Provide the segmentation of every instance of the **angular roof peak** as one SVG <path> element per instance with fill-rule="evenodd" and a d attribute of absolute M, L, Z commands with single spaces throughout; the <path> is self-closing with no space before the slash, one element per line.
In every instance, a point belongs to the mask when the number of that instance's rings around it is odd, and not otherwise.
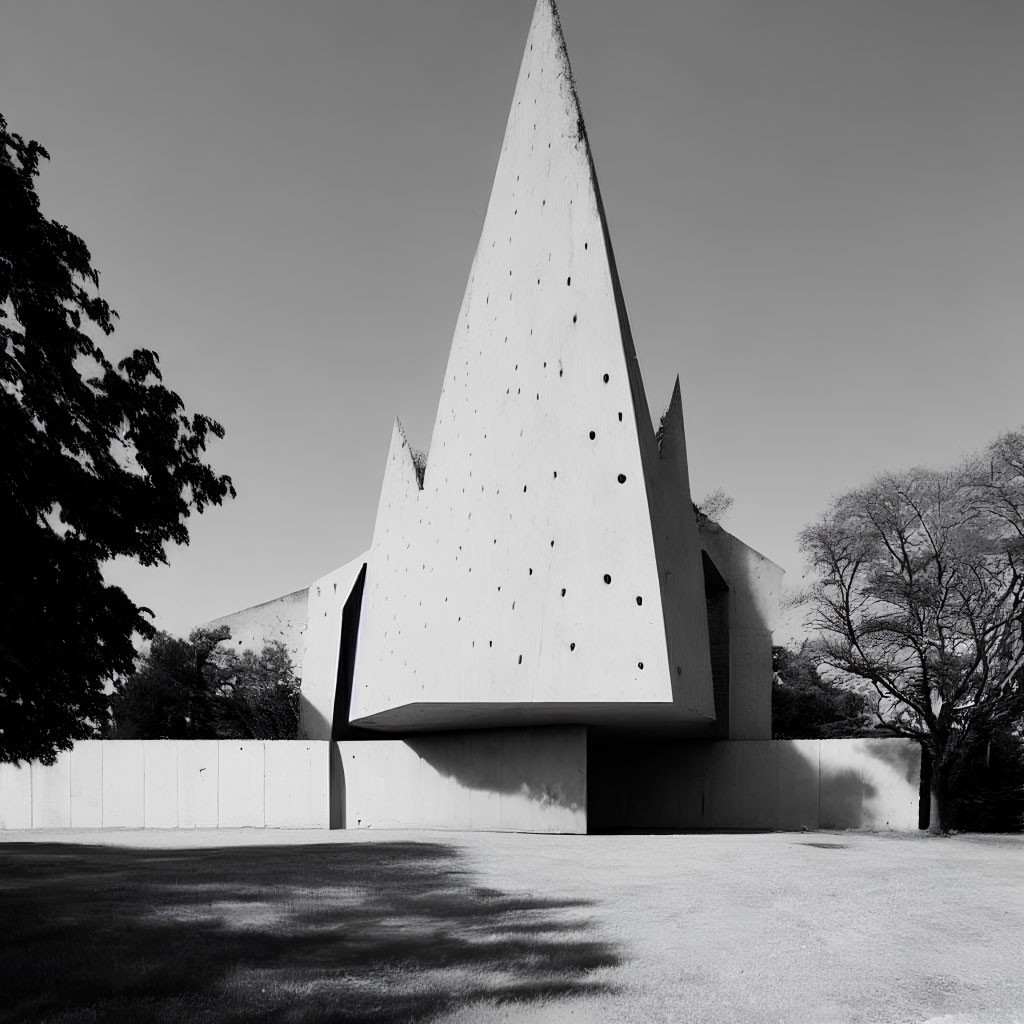
<path fill-rule="evenodd" d="M 676 459 L 661 464 L 620 287 L 593 164 L 556 6 L 551 0 L 538 0 L 521 64 L 485 218 L 456 326 L 430 447 L 429 468 L 417 493 L 405 439 L 395 435 L 387 469 L 364 596 L 351 719 L 382 728 L 398 727 L 407 704 L 428 705 L 434 710 L 415 713 L 421 721 L 447 722 L 445 706 L 459 705 L 482 721 L 502 721 L 510 705 L 525 706 L 536 720 L 557 720 L 557 705 L 592 705 L 591 719 L 614 718 L 625 703 L 651 713 L 705 721 L 713 715 L 702 581 L 696 533 L 683 545 L 664 540 L 680 502 L 688 499 L 680 413 Z"/>

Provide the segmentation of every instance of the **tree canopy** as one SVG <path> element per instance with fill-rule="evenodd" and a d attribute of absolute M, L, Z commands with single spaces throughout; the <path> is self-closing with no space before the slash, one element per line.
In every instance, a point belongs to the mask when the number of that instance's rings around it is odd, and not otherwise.
<path fill-rule="evenodd" d="M 163 385 L 156 353 L 142 347 L 114 366 L 95 339 L 112 333 L 117 314 L 98 293 L 99 276 L 84 240 L 42 214 L 34 183 L 47 150 L 11 132 L 0 115 L 0 392 L 0 496 L 6 551 L 0 591 L 0 761 L 54 760 L 56 752 L 89 735 L 107 719 L 106 684 L 118 674 L 130 671 L 134 661 L 133 632 L 148 638 L 154 631 L 149 616 L 119 588 L 105 584 L 101 566 L 119 555 L 150 565 L 167 562 L 167 543 L 188 544 L 187 518 L 236 494 L 229 477 L 217 474 L 203 459 L 209 440 L 225 432 L 208 416 L 187 413 L 180 397 Z"/>
<path fill-rule="evenodd" d="M 807 654 L 806 645 L 795 651 L 779 646 L 773 647 L 772 732 L 775 739 L 823 739 L 859 736 L 870 727 L 867 702 L 863 694 L 822 677 L 813 658 Z"/>
<path fill-rule="evenodd" d="M 804 530 L 799 541 L 817 578 L 808 595 L 813 611 L 810 624 L 819 632 L 812 649 L 820 663 L 871 684 L 875 717 L 895 733 L 919 739 L 930 754 L 933 793 L 942 828 L 956 826 L 952 816 L 958 773 L 978 745 L 1021 723 L 1024 706 L 1024 433 L 1007 433 L 981 453 L 948 470 L 915 469 L 881 475 L 865 487 L 838 496 L 821 519 Z"/>
<path fill-rule="evenodd" d="M 260 650 L 226 651 L 218 659 L 218 681 L 215 731 L 220 738 L 248 738 L 274 740 L 294 739 L 298 736 L 300 684 L 285 645 L 280 640 L 266 642 Z"/>
<path fill-rule="evenodd" d="M 278 641 L 270 641 L 259 651 L 246 650 L 240 653 L 220 645 L 230 638 L 230 630 L 225 625 L 214 630 L 196 629 L 184 640 L 159 631 L 133 672 L 117 681 L 111 702 L 111 720 L 105 734 L 113 739 L 295 739 L 298 731 L 299 683 L 286 648 Z"/>

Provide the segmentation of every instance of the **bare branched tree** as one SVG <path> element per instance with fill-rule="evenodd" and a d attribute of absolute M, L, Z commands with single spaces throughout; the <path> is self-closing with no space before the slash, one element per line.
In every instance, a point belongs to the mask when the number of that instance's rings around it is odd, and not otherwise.
<path fill-rule="evenodd" d="M 876 693 L 875 714 L 894 733 L 919 739 L 931 756 L 931 788 L 938 819 L 932 827 L 944 831 L 954 826 L 956 777 L 969 754 L 998 731 L 1015 726 L 1024 712 L 1024 434 L 1009 433 L 996 440 L 985 452 L 948 471 L 918 469 L 879 476 L 869 486 L 838 496 L 823 517 L 800 533 L 800 545 L 817 577 L 808 595 L 812 610 L 810 624 L 818 633 L 813 649 L 820 664 L 870 683 Z"/>
<path fill-rule="evenodd" d="M 714 522 L 720 523 L 725 517 L 735 501 L 721 488 L 716 488 L 707 495 L 699 502 L 694 503 L 694 509 L 698 516 Z"/>

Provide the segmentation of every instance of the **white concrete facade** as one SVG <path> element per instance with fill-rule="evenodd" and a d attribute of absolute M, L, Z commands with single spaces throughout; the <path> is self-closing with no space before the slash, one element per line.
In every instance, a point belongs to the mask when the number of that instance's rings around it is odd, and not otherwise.
<path fill-rule="evenodd" d="M 365 566 L 367 557 L 363 555 L 316 580 L 308 589 L 307 618 L 301 661 L 300 737 L 313 740 L 331 740 L 340 678 L 343 617 L 344 611 Z M 347 715 L 347 707 L 342 707 L 341 714 Z"/>
<path fill-rule="evenodd" d="M 325 742 L 285 741 L 245 741 L 105 740 L 78 742 L 71 752 L 62 752 L 53 766 L 0 764 L 0 829 L 43 828 L 184 828 L 237 827 L 324 828 L 330 827 L 329 744 Z"/>
<path fill-rule="evenodd" d="M 268 642 L 277 641 L 283 644 L 296 666 L 300 665 L 305 646 L 304 634 L 309 616 L 307 608 L 308 599 L 307 588 L 221 617 L 204 624 L 204 628 L 210 629 L 226 625 L 231 631 L 230 645 L 238 650 L 260 650 Z"/>
<path fill-rule="evenodd" d="M 481 236 L 456 327 L 425 471 L 416 465 L 401 427 L 395 425 L 367 570 L 351 709 L 352 723 L 376 729 L 442 728 L 554 721 L 584 722 L 634 720 L 710 722 L 714 716 L 699 546 L 690 503 L 678 388 L 661 450 L 655 436 L 617 276 L 593 164 L 558 19 L 551 4 L 542 0 L 534 13 Z"/>
<path fill-rule="evenodd" d="M 533 832 L 586 834 L 587 829 L 586 794 L 586 733 L 583 727 L 549 727 L 424 735 L 415 739 L 342 742 L 335 744 L 334 784 L 340 819 L 337 824 L 346 828 L 405 828 L 507 830 Z"/>
<path fill-rule="evenodd" d="M 557 12 L 551 0 L 538 0 L 531 24 L 478 247 L 455 330 L 428 456 L 415 452 L 396 420 L 370 550 L 310 585 L 297 653 L 303 678 L 300 735 L 311 739 L 348 739 L 353 728 L 394 733 L 556 725 L 684 727 L 688 735 L 766 738 L 770 735 L 771 642 L 765 608 L 777 600 L 781 570 L 722 530 L 707 537 L 692 512 L 680 382 L 655 434 L 625 307 L 594 166 Z M 714 672 L 706 589 L 707 558 L 728 578 L 728 646 L 715 636 L 720 657 Z M 216 621 L 244 625 L 246 644 L 259 639 L 249 626 L 265 620 L 273 630 L 285 613 L 272 602 Z"/>
<path fill-rule="evenodd" d="M 728 587 L 726 600 L 728 699 L 723 732 L 725 738 L 740 740 L 771 739 L 772 627 L 778 612 L 783 575 L 781 568 L 714 522 L 705 522 L 700 529 L 700 545 Z"/>

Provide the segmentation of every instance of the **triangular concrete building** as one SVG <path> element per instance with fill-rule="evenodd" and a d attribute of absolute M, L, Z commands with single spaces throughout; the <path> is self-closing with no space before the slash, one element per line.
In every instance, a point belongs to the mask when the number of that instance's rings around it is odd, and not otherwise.
<path fill-rule="evenodd" d="M 410 778 L 392 762 L 397 742 L 459 776 L 443 736 L 427 752 L 417 735 L 459 730 L 458 750 L 480 741 L 500 792 L 562 792 L 561 807 L 585 808 L 593 796 L 567 797 L 563 779 L 516 783 L 520 755 L 534 764 L 569 756 L 554 774 L 587 791 L 587 763 L 609 737 L 766 738 L 770 736 L 771 637 L 768 625 L 782 575 L 779 568 L 694 511 L 691 501 L 679 380 L 656 433 L 642 382 L 593 162 L 556 8 L 551 0 L 539 0 L 534 12 L 481 235 L 456 326 L 428 458 L 413 451 L 399 423 L 394 428 L 370 551 L 310 586 L 306 617 L 284 628 L 273 603 L 224 619 L 255 644 L 264 618 L 302 650 L 303 732 L 312 740 L 401 735 L 377 755 L 388 779 Z M 354 746 L 365 763 L 375 745 Z M 505 730 L 498 755 L 491 729 Z"/>
<path fill-rule="evenodd" d="M 352 723 L 381 729 L 507 723 L 510 711 L 522 722 L 651 720 L 710 721 L 714 714 L 699 542 L 690 504 L 678 401 L 660 455 L 638 367 L 578 99 L 555 9 L 543 0 L 534 14 L 480 240 L 457 322 L 425 471 L 418 471 L 400 426 L 395 427 L 368 565 L 351 706 Z"/>

